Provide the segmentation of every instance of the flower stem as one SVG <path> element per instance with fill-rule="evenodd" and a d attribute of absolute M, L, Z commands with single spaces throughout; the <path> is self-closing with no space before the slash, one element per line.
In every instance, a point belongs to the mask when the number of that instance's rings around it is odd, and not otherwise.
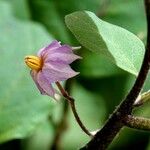
<path fill-rule="evenodd" d="M 93 137 L 93 136 L 83 124 L 76 110 L 75 103 L 75 101 L 73 97 L 72 97 L 67 93 L 59 82 L 56 82 L 56 84 L 58 88 L 63 96 L 68 102 L 70 105 L 75 118 L 78 124 L 81 128 L 88 136 Z"/>

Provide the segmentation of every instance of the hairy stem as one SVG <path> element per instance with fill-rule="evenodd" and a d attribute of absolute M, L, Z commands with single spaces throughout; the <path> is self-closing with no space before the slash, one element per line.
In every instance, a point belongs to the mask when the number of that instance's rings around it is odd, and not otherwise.
<path fill-rule="evenodd" d="M 76 110 L 75 103 L 74 97 L 73 99 L 64 89 L 59 82 L 56 82 L 56 84 L 60 91 L 64 97 L 68 102 L 70 105 L 75 118 L 78 124 L 81 128 L 88 136 L 93 137 L 93 136 L 83 124 L 82 121 L 81 121 L 79 116 Z"/>
<path fill-rule="evenodd" d="M 128 115 L 125 119 L 125 125 L 128 127 L 141 130 L 146 130 L 150 131 L 150 119 L 141 117 L 137 117 L 130 115 Z"/>
<path fill-rule="evenodd" d="M 149 70 L 150 64 L 150 0 L 145 0 L 145 5 L 147 17 L 148 31 L 147 39 L 147 43 L 146 50 L 143 62 L 138 76 L 131 90 L 124 100 L 121 103 L 116 109 L 111 116 L 107 121 L 102 129 L 98 132 L 97 133 L 91 141 L 84 146 L 81 150 L 92 150 L 90 149 L 99 150 L 105 150 L 111 143 L 117 134 L 124 125 L 124 118 L 131 114 L 133 108 L 133 104 L 134 102 L 137 98 L 142 88 L 147 76 Z"/>

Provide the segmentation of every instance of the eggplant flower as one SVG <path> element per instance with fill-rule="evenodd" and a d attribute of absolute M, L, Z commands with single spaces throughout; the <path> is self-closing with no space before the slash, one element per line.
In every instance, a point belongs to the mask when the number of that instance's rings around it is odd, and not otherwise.
<path fill-rule="evenodd" d="M 70 64 L 77 59 L 80 59 L 81 57 L 74 54 L 73 52 L 73 48 L 68 45 L 61 45 L 60 42 L 59 42 L 55 40 L 51 44 L 46 47 L 43 48 L 38 52 L 37 56 L 32 56 L 30 55 L 25 57 L 25 62 L 30 69 L 31 67 L 31 75 L 37 87 L 41 93 L 41 94 L 50 96 L 54 98 L 57 91 L 54 89 L 52 84 L 57 82 L 66 80 L 77 75 L 78 73 L 71 69 Z"/>

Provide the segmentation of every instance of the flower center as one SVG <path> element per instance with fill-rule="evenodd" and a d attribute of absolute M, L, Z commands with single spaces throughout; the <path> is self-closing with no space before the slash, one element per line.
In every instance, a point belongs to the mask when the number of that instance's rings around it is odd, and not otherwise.
<path fill-rule="evenodd" d="M 41 71 L 42 66 L 43 62 L 42 64 L 42 59 L 39 57 L 31 55 L 25 57 L 25 62 L 27 66 L 33 70 L 39 71 L 40 69 Z"/>

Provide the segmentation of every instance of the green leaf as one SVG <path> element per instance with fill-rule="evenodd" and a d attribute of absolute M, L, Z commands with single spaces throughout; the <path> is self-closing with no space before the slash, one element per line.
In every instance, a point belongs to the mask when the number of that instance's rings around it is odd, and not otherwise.
<path fill-rule="evenodd" d="M 143 88 L 143 89 L 145 92 L 149 90 L 150 90 L 150 71 L 147 76 L 147 78 L 145 82 L 145 84 Z"/>
<path fill-rule="evenodd" d="M 139 149 L 145 150 L 145 148 L 147 144 L 147 142 L 149 138 L 149 133 L 145 132 L 140 132 L 140 131 L 129 128 L 125 128 L 119 132 L 119 137 L 114 139 L 114 140 L 109 147 L 108 150 L 122 150 L 133 149 L 137 149 L 138 146 L 138 150 Z"/>
<path fill-rule="evenodd" d="M 54 139 L 55 133 L 53 127 L 51 125 L 49 120 L 45 120 L 47 121 L 42 122 L 38 128 L 34 133 L 33 135 L 28 138 L 25 139 L 25 142 L 23 142 L 23 145 L 26 145 L 22 148 L 25 150 L 49 150 L 50 148 L 50 143 L 54 142 L 53 141 L 53 137 Z"/>
<path fill-rule="evenodd" d="M 118 0 L 111 0 L 106 7 L 104 16 L 102 16 L 104 20 L 105 20 L 109 22 L 120 26 L 127 29 L 132 32 L 136 34 L 140 39 L 142 39 L 146 38 L 146 20 L 144 8 L 144 1 L 138 0 L 128 0 L 124 1 Z M 131 12 L 132 9 L 132 14 Z"/>
<path fill-rule="evenodd" d="M 10 3 L 9 4 L 13 7 L 12 8 L 13 14 L 20 19 L 26 20 L 30 19 L 29 8 L 28 7 L 27 0 L 10 0 L 12 1 L 8 0 L 4 0 Z"/>
<path fill-rule="evenodd" d="M 124 74 L 125 72 L 111 63 L 106 59 L 103 56 L 99 55 L 95 54 L 97 53 L 92 53 L 91 51 L 83 50 L 80 55 L 81 55 L 83 59 L 82 59 L 79 64 L 78 62 L 77 68 L 78 67 L 77 69 L 80 73 L 80 75 L 88 78 L 100 78 L 113 76 L 118 75 Z"/>
<path fill-rule="evenodd" d="M 150 138 L 148 144 L 148 145 L 146 149 L 146 150 L 150 150 Z"/>
<path fill-rule="evenodd" d="M 122 69 L 131 73 L 135 75 L 137 75 L 142 62 L 143 57 L 145 48 L 144 49 L 144 45 L 141 40 L 136 37 L 135 35 L 124 29 L 120 27 L 106 22 L 100 19 L 94 14 L 92 12 L 86 11 L 79 11 L 66 16 L 65 19 L 67 26 L 72 32 L 80 43 L 88 49 L 98 54 L 102 55 L 108 59 Z"/>
<path fill-rule="evenodd" d="M 60 17 L 59 12 L 55 4 L 55 1 L 51 0 L 50 1 L 48 0 L 30 0 L 29 2 L 31 14 L 33 19 L 40 22 L 45 25 L 45 26 L 48 30 L 50 34 L 52 34 L 55 38 L 59 39 L 64 42 L 68 42 L 69 40 L 69 38 L 68 33 L 66 29 L 62 18 Z"/>
<path fill-rule="evenodd" d="M 0 78 L 0 111 L 0 142 L 4 142 L 11 139 L 18 138 L 23 138 L 31 134 L 38 124 L 44 121 L 52 110 L 52 104 L 49 98 L 45 96 L 41 96 L 30 76 L 29 69 L 25 69 L 27 68 L 24 63 L 24 56 L 28 54 L 36 54 L 38 49 L 48 43 L 52 40 L 42 26 L 35 24 L 31 22 L 23 22 L 16 19 L 11 15 L 12 12 L 8 3 L 4 2 L 0 2 L 0 11 L 1 9 L 0 18 L 0 34 L 1 32 L 0 41 L 0 53 L 1 51 L 0 58 L 1 69 Z"/>

